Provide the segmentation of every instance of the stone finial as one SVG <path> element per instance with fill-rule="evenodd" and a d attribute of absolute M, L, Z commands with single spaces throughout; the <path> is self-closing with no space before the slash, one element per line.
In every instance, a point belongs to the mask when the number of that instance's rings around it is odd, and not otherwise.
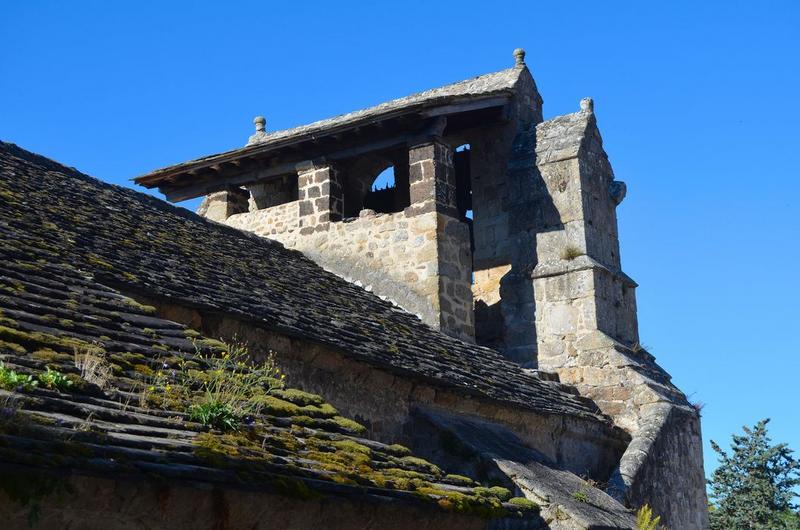
<path fill-rule="evenodd" d="M 523 48 L 516 48 L 513 52 L 515 59 L 515 66 L 520 67 L 525 66 L 525 57 L 526 53 Z"/>
<path fill-rule="evenodd" d="M 580 100 L 580 107 L 581 111 L 588 112 L 593 112 L 594 108 L 593 98 L 587 97 Z"/>
<path fill-rule="evenodd" d="M 253 120 L 256 129 L 254 134 L 250 136 L 246 145 L 249 146 L 261 142 L 267 135 L 266 131 L 265 133 L 266 119 L 262 116 L 256 116 Z"/>

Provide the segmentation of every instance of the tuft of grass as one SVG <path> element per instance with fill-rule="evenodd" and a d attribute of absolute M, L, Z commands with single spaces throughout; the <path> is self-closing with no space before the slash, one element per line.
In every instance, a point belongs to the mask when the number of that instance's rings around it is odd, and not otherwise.
<path fill-rule="evenodd" d="M 584 254 L 582 250 L 576 246 L 572 245 L 568 245 L 561 251 L 561 257 L 562 259 L 570 261 Z"/>
<path fill-rule="evenodd" d="M 207 377 L 200 381 L 184 381 L 185 386 L 198 385 L 203 397 L 193 406 L 206 407 L 219 410 L 227 409 L 232 416 L 240 419 L 260 413 L 263 406 L 259 400 L 253 399 L 256 395 L 268 394 L 282 387 L 285 377 L 277 367 L 274 353 L 270 353 L 265 361 L 259 365 L 252 365 L 248 363 L 250 356 L 244 344 L 225 344 L 227 350 L 221 356 L 209 355 L 203 356 L 198 353 L 198 362 L 202 361 L 208 368 L 205 373 Z"/>
<path fill-rule="evenodd" d="M 135 369 L 150 380 L 141 394 L 141 403 L 145 406 L 150 403 L 172 410 L 183 409 L 193 420 L 222 431 L 236 431 L 241 421 L 250 421 L 265 409 L 276 414 L 276 409 L 285 410 L 291 415 L 302 412 L 305 408 L 269 395 L 283 388 L 285 376 L 278 369 L 274 353 L 270 353 L 262 364 L 251 364 L 249 352 L 244 345 L 235 343 L 228 344 L 204 339 L 196 343 L 197 350 L 195 354 L 175 362 L 161 362 L 161 368 L 153 370 L 145 365 L 136 364 Z M 207 348 L 211 344 L 222 344 L 221 350 L 206 354 L 202 353 L 202 348 Z M 336 414 L 335 408 L 324 409 L 312 407 L 317 415 Z"/>
<path fill-rule="evenodd" d="M 589 498 L 586 492 L 584 491 L 577 491 L 572 494 L 573 499 L 574 499 L 579 502 L 583 503 L 587 503 L 589 502 Z"/>
<path fill-rule="evenodd" d="M 85 381 L 95 385 L 102 390 L 107 386 L 112 374 L 112 370 L 111 366 L 104 358 L 99 355 L 96 349 L 74 348 L 74 364 L 80 371 L 81 378 Z"/>
<path fill-rule="evenodd" d="M 191 405 L 187 410 L 190 419 L 221 431 L 234 431 L 238 429 L 239 419 L 228 404 L 217 401 L 207 401 L 202 403 Z"/>

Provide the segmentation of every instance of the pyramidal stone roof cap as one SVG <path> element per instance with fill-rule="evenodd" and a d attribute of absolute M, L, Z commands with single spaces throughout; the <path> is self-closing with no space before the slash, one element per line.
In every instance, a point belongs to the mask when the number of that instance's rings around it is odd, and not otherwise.
<path fill-rule="evenodd" d="M 457 340 L 427 326 L 421 320 L 373 294 L 325 270 L 299 252 L 283 248 L 282 244 L 218 224 L 136 191 L 110 185 L 10 144 L 0 142 L 0 259 L 67 263 L 91 275 L 104 285 L 201 310 L 224 314 L 287 335 L 326 345 L 348 357 L 400 376 L 427 382 L 464 395 L 546 413 L 579 416 L 612 426 L 591 401 L 575 396 L 527 372 L 494 350 Z"/>
<path fill-rule="evenodd" d="M 180 171 L 187 171 L 197 167 L 202 167 L 268 151 L 283 145 L 319 135 L 332 134 L 340 130 L 403 113 L 464 101 L 486 98 L 511 93 L 521 73 L 526 67 L 519 54 L 515 53 L 517 61 L 515 67 L 483 75 L 385 102 L 375 106 L 296 127 L 267 133 L 265 129 L 266 121 L 261 115 L 253 119 L 257 131 L 252 135 L 244 148 L 239 148 L 158 169 L 134 179 L 137 183 L 145 185 L 151 180 Z"/>

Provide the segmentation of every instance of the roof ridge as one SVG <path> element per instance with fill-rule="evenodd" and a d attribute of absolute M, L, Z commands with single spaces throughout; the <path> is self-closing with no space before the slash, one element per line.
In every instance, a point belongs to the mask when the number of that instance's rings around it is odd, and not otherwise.
<path fill-rule="evenodd" d="M 518 68 L 513 67 L 475 76 L 429 89 L 416 92 L 403 96 L 384 101 L 378 104 L 335 115 L 298 126 L 274 131 L 266 133 L 258 143 L 252 144 L 255 145 L 268 141 L 274 137 L 282 136 L 293 131 L 309 128 L 338 120 L 344 117 L 351 116 L 362 113 L 366 113 L 391 106 L 401 102 L 430 95 L 444 90 L 469 84 L 482 79 L 485 79 L 502 74 L 517 73 L 522 71 Z"/>

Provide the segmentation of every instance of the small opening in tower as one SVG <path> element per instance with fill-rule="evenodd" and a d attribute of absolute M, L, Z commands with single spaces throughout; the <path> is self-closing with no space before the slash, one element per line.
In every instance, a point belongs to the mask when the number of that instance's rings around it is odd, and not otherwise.
<path fill-rule="evenodd" d="M 394 166 L 389 166 L 378 175 L 372 185 L 372 192 L 376 191 L 380 189 L 395 188 L 396 186 L 395 181 L 394 170 Z"/>
<path fill-rule="evenodd" d="M 401 187 L 397 181 L 396 168 L 394 165 L 390 165 L 379 173 L 371 184 L 370 190 L 364 198 L 364 208 L 373 210 L 379 213 L 393 213 L 400 212 L 409 205 L 409 200 L 407 186 Z"/>
<path fill-rule="evenodd" d="M 454 158 L 456 189 L 456 204 L 459 212 L 462 219 L 472 219 L 472 197 L 470 159 L 471 152 L 469 144 L 463 144 L 456 147 Z"/>

